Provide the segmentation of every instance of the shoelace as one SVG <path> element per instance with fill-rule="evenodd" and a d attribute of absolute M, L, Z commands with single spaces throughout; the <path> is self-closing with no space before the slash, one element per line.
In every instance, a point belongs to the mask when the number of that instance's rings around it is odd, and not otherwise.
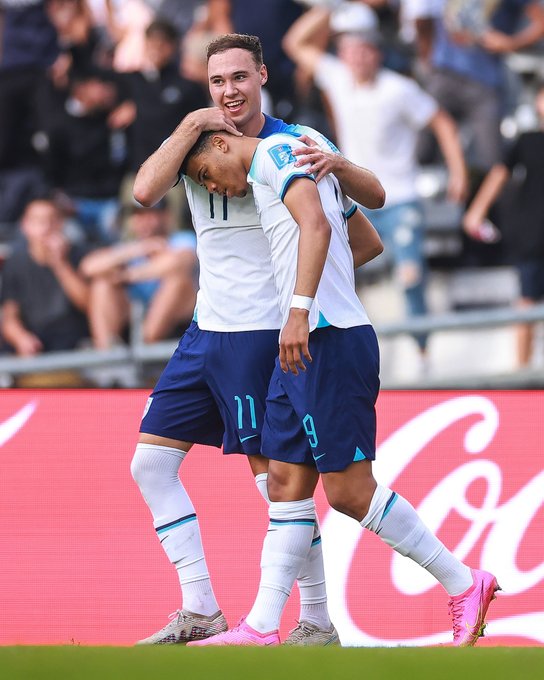
<path fill-rule="evenodd" d="M 462 602 L 458 601 L 450 600 L 448 604 L 449 612 L 451 619 L 452 619 L 454 640 L 461 636 L 462 632 L 461 613 L 462 615 Z"/>
<path fill-rule="evenodd" d="M 306 631 L 311 631 L 311 630 L 304 621 L 297 621 L 297 627 L 291 631 L 289 635 L 289 639 L 298 641 L 304 639 Z"/>
<path fill-rule="evenodd" d="M 176 624 L 185 619 L 185 614 L 181 611 L 183 610 L 177 610 L 168 615 L 169 623 L 162 629 L 163 631 L 173 624 L 171 623 L 176 623 Z"/>

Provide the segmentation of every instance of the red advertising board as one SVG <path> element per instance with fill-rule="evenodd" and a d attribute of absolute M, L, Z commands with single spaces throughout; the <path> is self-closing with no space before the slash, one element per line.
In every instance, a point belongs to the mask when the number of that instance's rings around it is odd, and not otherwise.
<path fill-rule="evenodd" d="M 152 526 L 150 514 L 128 470 L 147 393 L 143 391 L 3 391 L 0 408 L 0 644 L 45 644 L 62 643 L 128 645 L 165 625 L 167 614 L 181 606 L 177 576 L 162 550 Z M 485 568 L 496 574 L 504 593 L 491 605 L 487 637 L 478 644 L 544 645 L 544 469 L 542 451 L 544 436 L 544 392 L 385 392 L 380 395 L 376 477 L 411 501 L 425 520 L 453 552 L 471 566 Z M 320 488 L 316 497 L 321 522 L 331 614 L 345 645 L 419 645 L 447 643 L 451 638 L 445 592 L 422 568 L 395 554 L 375 536 L 362 530 L 356 522 L 329 510 Z M 215 593 L 231 625 L 249 610 L 258 586 L 260 550 L 267 525 L 266 507 L 253 482 L 246 459 L 240 456 L 223 457 L 218 449 L 196 446 L 183 463 L 181 475 L 197 510 Z M 283 635 L 295 624 L 298 609 L 296 588 L 283 618 Z"/>

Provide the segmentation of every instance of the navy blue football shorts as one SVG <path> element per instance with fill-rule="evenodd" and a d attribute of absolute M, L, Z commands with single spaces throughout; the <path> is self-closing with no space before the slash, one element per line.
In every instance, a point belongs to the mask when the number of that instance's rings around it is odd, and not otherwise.
<path fill-rule="evenodd" d="M 369 324 L 345 329 L 330 326 L 314 330 L 310 335 L 309 348 L 313 361 L 307 364 L 307 369 L 296 376 L 290 372 L 284 374 L 277 361 L 272 377 L 266 404 L 265 421 L 262 434 L 262 453 L 268 458 L 284 462 L 315 465 L 320 472 L 342 471 L 354 461 L 375 459 L 376 418 L 375 405 L 379 390 L 379 349 L 374 329 Z"/>
<path fill-rule="evenodd" d="M 188 442 L 223 447 L 225 453 L 260 454 L 262 428 L 268 387 L 278 353 L 279 330 L 228 332 L 202 331 L 194 321 L 182 337 L 148 400 L 141 423 L 140 432 Z"/>

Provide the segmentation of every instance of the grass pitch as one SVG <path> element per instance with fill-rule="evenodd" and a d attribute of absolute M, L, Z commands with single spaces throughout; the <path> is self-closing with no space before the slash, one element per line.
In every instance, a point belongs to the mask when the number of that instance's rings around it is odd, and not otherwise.
<path fill-rule="evenodd" d="M 0 647 L 0 678 L 7 680 L 171 680 L 326 680 L 419 680 L 429 678 L 436 680 L 542 680 L 544 676 L 544 648 L 475 648 L 463 649 L 441 648 L 271 648 L 267 649 L 245 648 L 226 648 L 192 649 L 181 646 L 124 648 L 104 647 L 21 647 Z"/>

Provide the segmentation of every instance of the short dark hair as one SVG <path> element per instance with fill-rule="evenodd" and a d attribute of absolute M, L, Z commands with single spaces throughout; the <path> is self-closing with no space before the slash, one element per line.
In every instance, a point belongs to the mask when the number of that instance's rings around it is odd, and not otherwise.
<path fill-rule="evenodd" d="M 145 33 L 146 39 L 153 35 L 159 35 L 164 39 L 171 43 L 177 43 L 179 39 L 179 34 L 175 26 L 170 22 L 164 19 L 155 19 L 146 27 Z"/>
<path fill-rule="evenodd" d="M 52 204 L 59 212 L 63 212 L 63 207 L 59 198 L 58 192 L 51 188 L 43 186 L 45 187 L 40 187 L 35 190 L 31 191 L 27 198 L 25 205 L 25 210 L 30 204 L 38 202 L 43 202 Z"/>
<path fill-rule="evenodd" d="M 23 219 L 29 210 L 31 206 L 37 203 L 45 203 L 49 205 L 54 209 L 58 216 L 62 219 L 67 215 L 68 211 L 66 206 L 62 203 L 58 193 L 53 190 L 43 189 L 31 193 L 28 197 L 23 207 L 19 216 L 19 219 Z"/>
<path fill-rule="evenodd" d="M 180 167 L 179 173 L 186 175 L 187 173 L 187 167 L 190 160 L 194 157 L 199 155 L 205 151 L 210 144 L 212 136 L 218 132 L 216 131 L 203 131 L 187 153 Z"/>
<path fill-rule="evenodd" d="M 263 57 L 262 48 L 260 40 L 257 36 L 233 33 L 219 36 L 210 42 L 207 47 L 207 62 L 213 55 L 237 48 L 246 50 L 250 53 L 257 67 L 260 68 L 263 64 Z"/>

